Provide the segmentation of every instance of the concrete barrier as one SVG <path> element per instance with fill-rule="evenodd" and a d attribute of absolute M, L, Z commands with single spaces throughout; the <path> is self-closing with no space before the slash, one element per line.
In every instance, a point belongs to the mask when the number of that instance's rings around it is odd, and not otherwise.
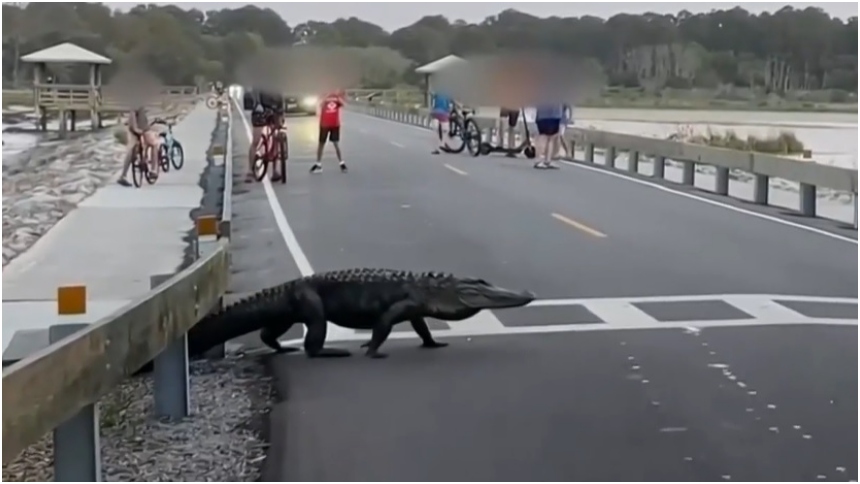
<path fill-rule="evenodd" d="M 654 159 L 654 178 L 664 178 L 666 159 L 682 163 L 682 185 L 695 185 L 696 165 L 709 165 L 716 169 L 714 193 L 728 196 L 729 170 L 742 170 L 754 176 L 754 203 L 768 205 L 769 178 L 778 178 L 798 182 L 800 193 L 798 211 L 803 216 L 816 217 L 816 192 L 821 188 L 851 193 L 854 201 L 854 227 L 857 228 L 857 209 L 858 171 L 768 154 L 734 150 L 576 127 L 568 127 L 565 132 L 565 142 L 570 146 L 583 145 L 586 163 L 594 163 L 594 148 L 601 148 L 606 151 L 605 166 L 615 169 L 615 160 L 619 153 L 626 152 L 631 156 L 628 171 L 637 173 L 639 161 L 645 156 Z M 351 109 L 373 116 L 422 127 L 430 127 L 430 118 L 427 110 L 387 106 L 375 106 L 357 102 L 349 104 Z M 485 140 L 495 137 L 499 121 L 497 117 L 473 116 Z M 520 135 L 523 129 L 521 123 L 517 128 Z"/>

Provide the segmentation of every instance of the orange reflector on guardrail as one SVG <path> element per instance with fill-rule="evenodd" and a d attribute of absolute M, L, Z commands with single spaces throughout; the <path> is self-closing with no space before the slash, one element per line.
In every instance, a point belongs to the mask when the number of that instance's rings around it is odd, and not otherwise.
<path fill-rule="evenodd" d="M 218 235 L 218 219 L 213 215 L 208 215 L 206 216 L 201 216 L 196 219 L 196 223 L 197 233 L 198 237 L 203 236 L 209 236 Z"/>
<path fill-rule="evenodd" d="M 57 288 L 57 307 L 58 315 L 70 315 L 85 314 L 87 311 L 87 303 L 86 286 L 80 285 L 74 286 L 62 286 Z"/>

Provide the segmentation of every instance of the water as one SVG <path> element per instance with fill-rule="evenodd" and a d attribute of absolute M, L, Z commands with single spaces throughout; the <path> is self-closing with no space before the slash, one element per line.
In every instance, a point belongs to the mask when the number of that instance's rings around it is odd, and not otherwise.
<path fill-rule="evenodd" d="M 711 132 L 722 133 L 732 130 L 741 137 L 752 135 L 760 137 L 774 136 L 783 131 L 791 131 L 812 153 L 813 162 L 857 170 L 858 113 L 796 113 L 741 111 L 642 110 L 636 109 L 597 109 L 581 108 L 574 113 L 576 126 L 665 139 L 672 134 L 678 133 L 681 128 L 689 129 L 698 134 L 706 134 L 710 128 Z"/>

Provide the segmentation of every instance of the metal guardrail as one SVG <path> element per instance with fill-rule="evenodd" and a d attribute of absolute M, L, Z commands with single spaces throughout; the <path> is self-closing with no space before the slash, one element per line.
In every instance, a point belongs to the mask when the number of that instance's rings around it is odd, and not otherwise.
<path fill-rule="evenodd" d="M 666 160 L 679 161 L 682 165 L 682 185 L 695 185 L 696 165 L 709 165 L 716 169 L 714 193 L 728 196 L 730 170 L 739 170 L 749 173 L 754 177 L 754 204 L 768 205 L 770 178 L 778 178 L 799 183 L 800 194 L 798 211 L 801 215 L 812 217 L 816 216 L 816 193 L 819 188 L 824 188 L 851 193 L 854 200 L 854 227 L 857 228 L 858 171 L 767 154 L 734 150 L 575 127 L 568 127 L 565 132 L 565 142 L 584 146 L 586 163 L 594 163 L 595 148 L 605 148 L 605 165 L 614 169 L 617 155 L 622 152 L 629 153 L 628 172 L 637 173 L 641 157 L 652 157 L 654 164 L 653 178 L 664 179 Z M 426 110 L 351 103 L 351 107 L 367 114 L 396 121 L 430 128 L 431 120 Z M 475 120 L 484 136 L 493 136 L 499 124 L 498 117 L 475 116 Z M 517 129 L 522 133 L 522 123 Z"/>
<path fill-rule="evenodd" d="M 49 330 L 51 342 L 49 346 L 5 368 L 2 377 L 2 460 L 4 464 L 13 460 L 26 448 L 53 430 L 55 481 L 100 481 L 98 400 L 150 361 L 154 361 L 154 386 L 155 410 L 158 416 L 173 419 L 188 416 L 188 359 L 185 335 L 200 319 L 220 304 L 227 290 L 229 271 L 229 234 L 219 234 L 218 217 L 210 216 L 197 219 L 197 239 L 194 243 L 198 259 L 189 267 L 167 280 L 153 280 L 153 290 L 93 324 L 52 326 Z M 233 178 L 226 178 L 224 206 L 229 207 Z M 232 165 L 232 146 L 224 149 L 226 167 Z"/>

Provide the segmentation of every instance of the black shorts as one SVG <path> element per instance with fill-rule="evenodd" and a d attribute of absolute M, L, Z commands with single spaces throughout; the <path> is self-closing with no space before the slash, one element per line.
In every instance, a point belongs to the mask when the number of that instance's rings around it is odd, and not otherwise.
<path fill-rule="evenodd" d="M 325 143 L 327 140 L 333 142 L 340 142 L 340 126 L 336 127 L 320 127 L 319 132 L 319 143 Z"/>
<path fill-rule="evenodd" d="M 541 119 L 536 121 L 537 130 L 539 135 L 552 136 L 557 134 L 560 132 L 561 120 L 559 119 Z"/>
<path fill-rule="evenodd" d="M 520 110 L 515 110 L 502 108 L 500 114 L 500 118 L 507 118 L 509 127 L 513 128 L 517 126 L 518 120 L 520 114 Z"/>

